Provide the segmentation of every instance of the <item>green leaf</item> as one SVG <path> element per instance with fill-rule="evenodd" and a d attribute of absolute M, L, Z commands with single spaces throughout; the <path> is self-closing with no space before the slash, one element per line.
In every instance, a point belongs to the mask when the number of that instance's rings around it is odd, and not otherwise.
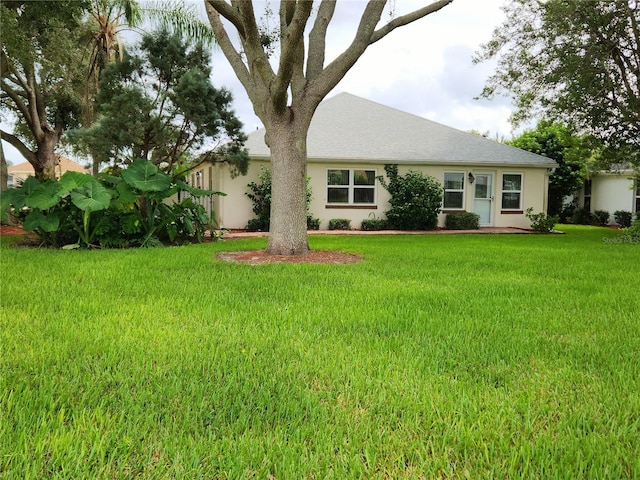
<path fill-rule="evenodd" d="M 71 200 L 74 205 L 83 211 L 89 210 L 90 212 L 103 210 L 109 207 L 111 200 L 111 196 L 108 190 L 96 181 L 94 182 L 88 183 L 81 188 L 71 192 Z"/>
<path fill-rule="evenodd" d="M 129 184 L 123 182 L 116 185 L 116 190 L 117 196 L 114 200 L 114 204 L 119 205 L 132 205 L 137 201 L 138 197 Z"/>
<path fill-rule="evenodd" d="M 143 192 L 161 191 L 169 188 L 171 183 L 170 177 L 163 173 L 159 172 L 156 166 L 147 160 L 139 159 L 134 162 L 126 169 L 122 173 L 122 178 L 131 186 Z"/>
<path fill-rule="evenodd" d="M 19 188 L 15 189 L 10 189 L 3 193 L 3 206 L 5 194 L 10 196 L 9 201 L 17 211 L 25 207 L 27 197 L 36 189 L 41 185 L 39 181 L 33 177 L 27 177 L 23 183 Z"/>
<path fill-rule="evenodd" d="M 27 206 L 43 210 L 47 210 L 57 204 L 60 200 L 62 198 L 60 194 L 60 186 L 57 180 L 46 180 L 46 181 L 33 190 L 27 197 L 25 202 Z"/>
<path fill-rule="evenodd" d="M 84 173 L 73 171 L 66 171 L 62 176 L 59 181 L 61 188 L 60 196 L 64 196 L 73 190 L 80 188 L 89 183 L 98 181 L 90 175 Z"/>
<path fill-rule="evenodd" d="M 26 217 L 23 224 L 23 229 L 27 231 L 35 231 L 36 229 L 40 229 L 45 232 L 53 232 L 57 230 L 59 226 L 59 217 L 55 214 L 44 215 L 40 210 L 33 210 Z"/>

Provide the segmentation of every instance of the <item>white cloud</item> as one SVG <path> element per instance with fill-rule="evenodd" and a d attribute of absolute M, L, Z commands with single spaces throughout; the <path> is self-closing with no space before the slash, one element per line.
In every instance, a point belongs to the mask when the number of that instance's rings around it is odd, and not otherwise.
<path fill-rule="evenodd" d="M 472 57 L 482 44 L 490 40 L 492 32 L 503 20 L 502 0 L 455 0 L 452 4 L 425 18 L 396 30 L 369 48 L 330 95 L 344 91 L 463 130 L 474 129 L 509 138 L 512 133 L 508 118 L 511 112 L 511 105 L 508 99 L 476 100 L 493 68 L 491 64 L 472 65 Z M 347 0 L 339 4 L 327 36 L 327 61 L 331 60 L 344 50 L 354 36 L 360 14 L 366 3 L 362 0 Z M 261 124 L 254 114 L 247 96 L 221 52 L 214 53 L 214 81 L 218 86 L 225 85 L 234 92 L 236 110 L 248 132 Z M 423 0 L 396 0 L 396 15 L 424 6 Z"/>

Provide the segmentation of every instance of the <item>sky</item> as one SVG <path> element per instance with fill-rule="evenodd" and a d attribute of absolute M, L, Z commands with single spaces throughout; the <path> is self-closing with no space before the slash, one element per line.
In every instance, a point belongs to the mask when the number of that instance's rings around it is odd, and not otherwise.
<path fill-rule="evenodd" d="M 501 7 L 506 0 L 454 0 L 452 4 L 414 23 L 398 28 L 369 48 L 328 97 L 341 92 L 347 92 L 465 131 L 473 130 L 489 133 L 490 138 L 509 139 L 522 131 L 513 131 L 508 119 L 513 109 L 508 98 L 474 100 L 481 92 L 487 78 L 496 66 L 492 63 L 472 64 L 472 57 L 482 44 L 489 41 L 493 30 L 502 23 L 504 16 Z M 249 133 L 263 125 L 255 115 L 248 97 L 219 48 L 214 48 L 212 55 L 212 79 L 215 87 L 225 87 L 233 93 L 235 111 Z M 347 47 L 354 35 L 360 15 L 366 2 L 362 0 L 340 0 L 327 35 L 327 61 L 333 59 Z M 425 5 L 425 0 L 394 0 L 397 16 Z M 5 142 L 5 154 L 14 164 L 25 160 Z M 203 1 L 189 0 L 204 14 Z M 278 1 L 270 0 L 270 7 L 277 12 Z"/>
<path fill-rule="evenodd" d="M 369 48 L 328 97 L 341 92 L 348 92 L 464 131 L 475 130 L 489 133 L 491 138 L 511 139 L 514 133 L 508 119 L 513 109 L 509 98 L 502 98 L 475 100 L 480 94 L 487 78 L 495 68 L 495 63 L 472 64 L 472 57 L 482 44 L 490 40 L 493 30 L 502 23 L 504 16 L 501 7 L 505 0 L 454 0 L 452 4 L 414 23 L 398 28 Z M 343 0 L 339 3 L 327 37 L 327 60 L 334 58 L 346 48 L 353 37 L 365 2 L 361 0 Z M 254 114 L 248 97 L 221 51 L 217 49 L 213 55 L 213 80 L 215 85 L 228 87 L 234 94 L 234 107 L 248 133 L 263 125 Z M 419 8 L 425 4 L 424 0 L 395 0 L 397 15 Z M 277 9 L 277 2 L 272 2 L 271 9 Z"/>

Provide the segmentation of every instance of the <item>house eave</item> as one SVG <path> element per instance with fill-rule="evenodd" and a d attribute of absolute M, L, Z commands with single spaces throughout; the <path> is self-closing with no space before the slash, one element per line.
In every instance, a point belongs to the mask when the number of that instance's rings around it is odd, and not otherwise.
<path fill-rule="evenodd" d="M 357 157 L 352 157 L 348 158 L 342 157 L 338 158 L 332 157 L 309 157 L 307 162 L 312 163 L 343 164 L 371 164 L 380 165 L 395 164 L 409 166 L 440 166 L 465 167 L 478 169 L 485 168 L 549 168 L 554 169 L 558 167 L 557 163 L 552 161 L 546 162 L 536 163 L 505 161 L 475 161 L 466 159 L 454 160 L 419 159 L 415 160 L 384 158 L 376 159 Z M 251 155 L 252 160 L 269 162 L 271 157 L 267 155 Z"/>

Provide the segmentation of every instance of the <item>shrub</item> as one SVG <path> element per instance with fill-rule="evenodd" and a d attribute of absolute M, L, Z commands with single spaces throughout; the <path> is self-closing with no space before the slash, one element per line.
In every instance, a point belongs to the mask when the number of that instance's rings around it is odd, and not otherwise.
<path fill-rule="evenodd" d="M 271 201 L 271 194 L 272 178 L 270 170 L 262 166 L 258 178 L 260 183 L 252 182 L 247 185 L 251 191 L 245 193 L 253 202 L 252 212 L 257 215 L 257 218 L 249 219 L 246 229 L 250 231 L 269 231 L 270 225 Z M 319 226 L 320 220 L 307 215 L 307 228 L 311 230 L 318 230 Z M 307 212 L 309 210 L 312 194 L 311 188 L 309 185 L 309 177 L 307 177 L 307 187 L 306 196 Z"/>
<path fill-rule="evenodd" d="M 377 231 L 386 230 L 388 227 L 388 223 L 386 219 L 373 219 L 364 219 L 361 223 L 361 230 L 366 231 Z"/>
<path fill-rule="evenodd" d="M 477 214 L 470 212 L 454 212 L 446 215 L 445 222 L 445 228 L 455 230 L 460 230 L 479 229 L 479 224 L 480 218 Z"/>
<path fill-rule="evenodd" d="M 600 210 L 596 210 L 593 214 L 594 224 L 601 226 L 607 225 L 610 217 L 610 215 L 608 211 Z"/>
<path fill-rule="evenodd" d="M 351 228 L 350 222 L 352 222 L 348 219 L 342 218 L 334 218 L 329 221 L 329 225 L 328 226 L 329 230 L 350 230 Z"/>
<path fill-rule="evenodd" d="M 249 220 L 246 227 L 246 230 L 254 232 L 268 232 L 270 227 L 270 223 L 269 218 L 257 217 L 259 218 L 254 218 Z"/>
<path fill-rule="evenodd" d="M 577 208 L 574 213 L 572 217 L 572 223 L 576 224 L 585 225 L 592 225 L 594 222 L 594 218 L 593 214 L 591 214 L 589 210 L 583 207 L 581 208 Z"/>
<path fill-rule="evenodd" d="M 569 223 L 573 222 L 573 218 L 577 208 L 577 205 L 573 202 L 566 204 L 564 204 L 560 212 L 559 219 L 560 217 L 560 223 Z"/>
<path fill-rule="evenodd" d="M 319 230 L 320 226 L 320 220 L 319 218 L 315 218 L 311 215 L 307 215 L 307 229 L 310 230 Z"/>
<path fill-rule="evenodd" d="M 614 218 L 617 224 L 624 228 L 630 227 L 632 223 L 633 215 L 630 211 L 618 210 L 614 212 Z"/>
<path fill-rule="evenodd" d="M 640 243 L 640 218 L 635 220 L 633 224 L 629 227 L 624 230 L 622 236 L 626 239 L 628 243 L 636 243 L 636 244 Z"/>
<path fill-rule="evenodd" d="M 388 184 L 383 177 L 379 175 L 378 179 L 383 186 L 391 195 L 390 204 L 392 208 L 385 213 L 390 225 L 394 228 L 405 230 L 418 230 L 433 229 L 437 227 L 438 219 L 443 193 L 442 185 L 433 177 L 414 171 L 410 171 L 403 176 L 398 175 L 398 165 L 385 165 L 385 171 L 389 179 Z"/>
<path fill-rule="evenodd" d="M 138 159 L 121 172 L 121 176 L 105 175 L 97 179 L 89 175 L 78 172 L 66 172 L 59 180 L 51 179 L 41 182 L 30 176 L 20 188 L 7 190 L 2 197 L 2 211 L 9 205 L 13 212 L 23 223 L 23 229 L 36 233 L 43 245 L 70 248 L 151 246 L 166 243 L 178 244 L 194 241 L 202 241 L 205 230 L 211 226 L 206 210 L 188 197 L 177 203 L 168 204 L 164 201 L 178 192 L 185 192 L 194 197 L 204 196 L 221 193 L 193 188 L 180 179 L 174 178 L 162 172 L 150 161 Z"/>
<path fill-rule="evenodd" d="M 536 214 L 532 214 L 534 208 L 530 207 L 526 211 L 526 216 L 531 222 L 531 227 L 534 231 L 539 232 L 550 232 L 554 229 L 555 224 L 559 222 L 559 216 L 549 216 L 542 212 Z"/>
<path fill-rule="evenodd" d="M 640 219 L 638 219 L 633 222 L 631 226 L 626 228 L 623 228 L 618 236 L 613 238 L 604 238 L 605 243 L 618 244 L 640 244 Z"/>
<path fill-rule="evenodd" d="M 271 183 L 272 185 L 271 170 L 261 166 L 261 170 L 258 176 L 259 182 L 252 182 L 248 184 L 250 191 L 245 193 L 253 202 L 252 212 L 257 215 L 257 218 L 249 219 L 246 229 L 250 231 L 269 231 L 270 221 L 271 199 Z"/>

